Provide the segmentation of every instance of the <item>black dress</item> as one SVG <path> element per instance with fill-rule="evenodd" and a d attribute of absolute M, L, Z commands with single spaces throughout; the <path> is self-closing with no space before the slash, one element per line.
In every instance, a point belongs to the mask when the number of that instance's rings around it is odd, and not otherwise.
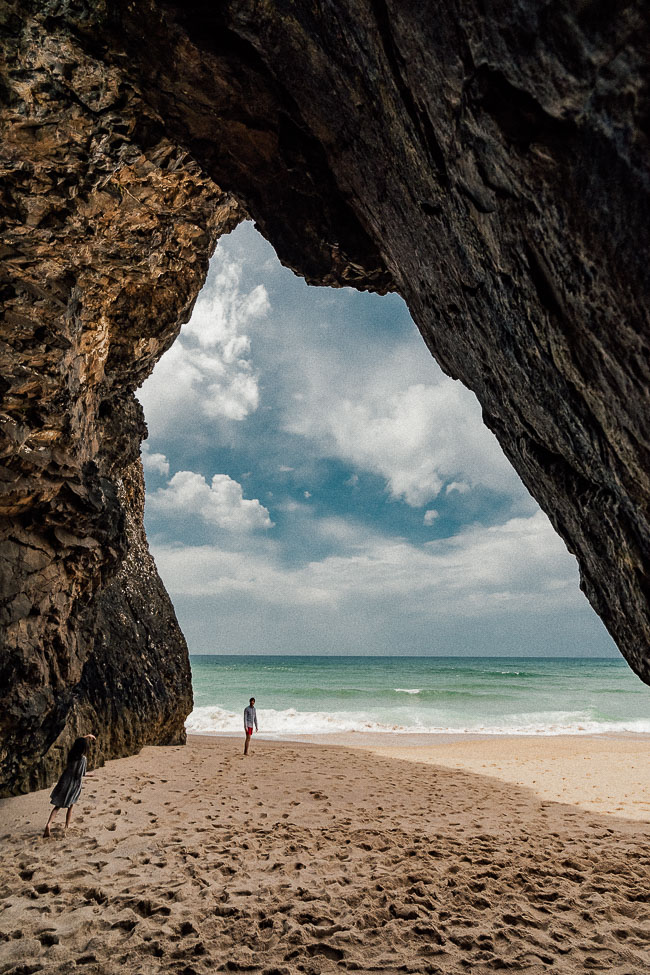
<path fill-rule="evenodd" d="M 82 757 L 72 764 L 66 767 L 53 790 L 50 799 L 51 804 L 59 808 L 71 806 L 77 802 L 81 793 L 83 777 L 86 773 L 87 763 L 86 755 Z"/>

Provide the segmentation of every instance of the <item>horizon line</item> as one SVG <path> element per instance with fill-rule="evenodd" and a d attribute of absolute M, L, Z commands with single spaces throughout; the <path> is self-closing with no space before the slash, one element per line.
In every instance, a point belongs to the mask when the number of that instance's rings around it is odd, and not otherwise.
<path fill-rule="evenodd" d="M 446 654 L 421 653 L 417 654 L 393 653 L 340 653 L 296 651 L 256 652 L 188 651 L 190 657 L 194 656 L 229 657 L 276 657 L 284 656 L 311 657 L 372 658 L 376 659 L 389 658 L 414 659 L 507 659 L 584 660 L 620 660 L 627 665 L 627 661 L 620 652 L 616 654 L 580 655 L 558 654 L 551 655 L 543 654 Z"/>

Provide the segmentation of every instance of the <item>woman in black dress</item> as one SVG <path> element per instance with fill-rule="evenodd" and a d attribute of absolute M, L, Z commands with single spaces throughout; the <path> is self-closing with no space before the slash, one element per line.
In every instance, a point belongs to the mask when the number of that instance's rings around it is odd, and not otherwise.
<path fill-rule="evenodd" d="M 86 774 L 87 762 L 88 742 L 97 740 L 93 734 L 89 734 L 76 739 L 69 752 L 66 767 L 59 779 L 51 794 L 50 800 L 54 807 L 50 814 L 43 836 L 48 838 L 51 834 L 50 826 L 59 808 L 67 808 L 65 826 L 66 830 L 71 822 L 74 804 L 78 801 L 82 787 L 83 778 Z"/>

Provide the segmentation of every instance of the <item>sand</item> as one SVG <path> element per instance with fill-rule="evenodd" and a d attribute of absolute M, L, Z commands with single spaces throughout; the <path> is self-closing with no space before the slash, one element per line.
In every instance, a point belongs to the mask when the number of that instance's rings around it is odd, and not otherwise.
<path fill-rule="evenodd" d="M 584 809 L 650 822 L 650 741 L 641 737 L 620 736 L 498 737 L 440 743 L 430 741 L 424 746 L 410 744 L 406 748 L 392 735 L 392 745 L 376 745 L 368 735 L 360 746 L 378 755 L 429 764 L 437 764 L 495 777 L 502 781 L 529 787 L 541 798 L 575 805 Z"/>
<path fill-rule="evenodd" d="M 0 803 L 0 973 L 176 973 L 251 972 L 267 975 L 353 971 L 380 973 L 602 972 L 635 975 L 650 971 L 650 823 L 542 799 L 529 788 L 473 772 L 414 760 L 358 749 L 254 740 L 251 757 L 244 759 L 237 738 L 194 738 L 186 748 L 146 748 L 139 756 L 109 763 L 85 783 L 74 831 L 64 835 L 60 821 L 49 841 L 40 837 L 48 811 L 48 791 Z M 559 770 L 548 750 L 554 739 L 541 739 L 536 747 L 547 754 L 539 768 Z M 441 746 L 457 762 L 478 760 L 452 744 Z M 590 759 L 592 777 L 607 763 L 596 744 Z M 485 762 L 508 767 L 503 740 L 487 744 L 504 750 Z M 522 768 L 533 768 L 535 746 L 529 745 L 521 753 Z M 644 744 L 637 744 L 637 755 L 648 754 Z"/>

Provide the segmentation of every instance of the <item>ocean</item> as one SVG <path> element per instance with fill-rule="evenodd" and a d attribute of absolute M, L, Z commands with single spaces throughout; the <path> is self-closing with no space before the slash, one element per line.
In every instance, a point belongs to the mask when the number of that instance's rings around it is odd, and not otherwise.
<path fill-rule="evenodd" d="M 251 696 L 255 696 L 260 733 L 273 739 L 342 733 L 533 735 L 632 733 L 650 735 L 650 689 L 635 676 L 623 659 L 363 656 L 191 655 L 195 706 L 186 723 L 188 732 L 197 734 L 242 733 L 243 709 Z"/>

